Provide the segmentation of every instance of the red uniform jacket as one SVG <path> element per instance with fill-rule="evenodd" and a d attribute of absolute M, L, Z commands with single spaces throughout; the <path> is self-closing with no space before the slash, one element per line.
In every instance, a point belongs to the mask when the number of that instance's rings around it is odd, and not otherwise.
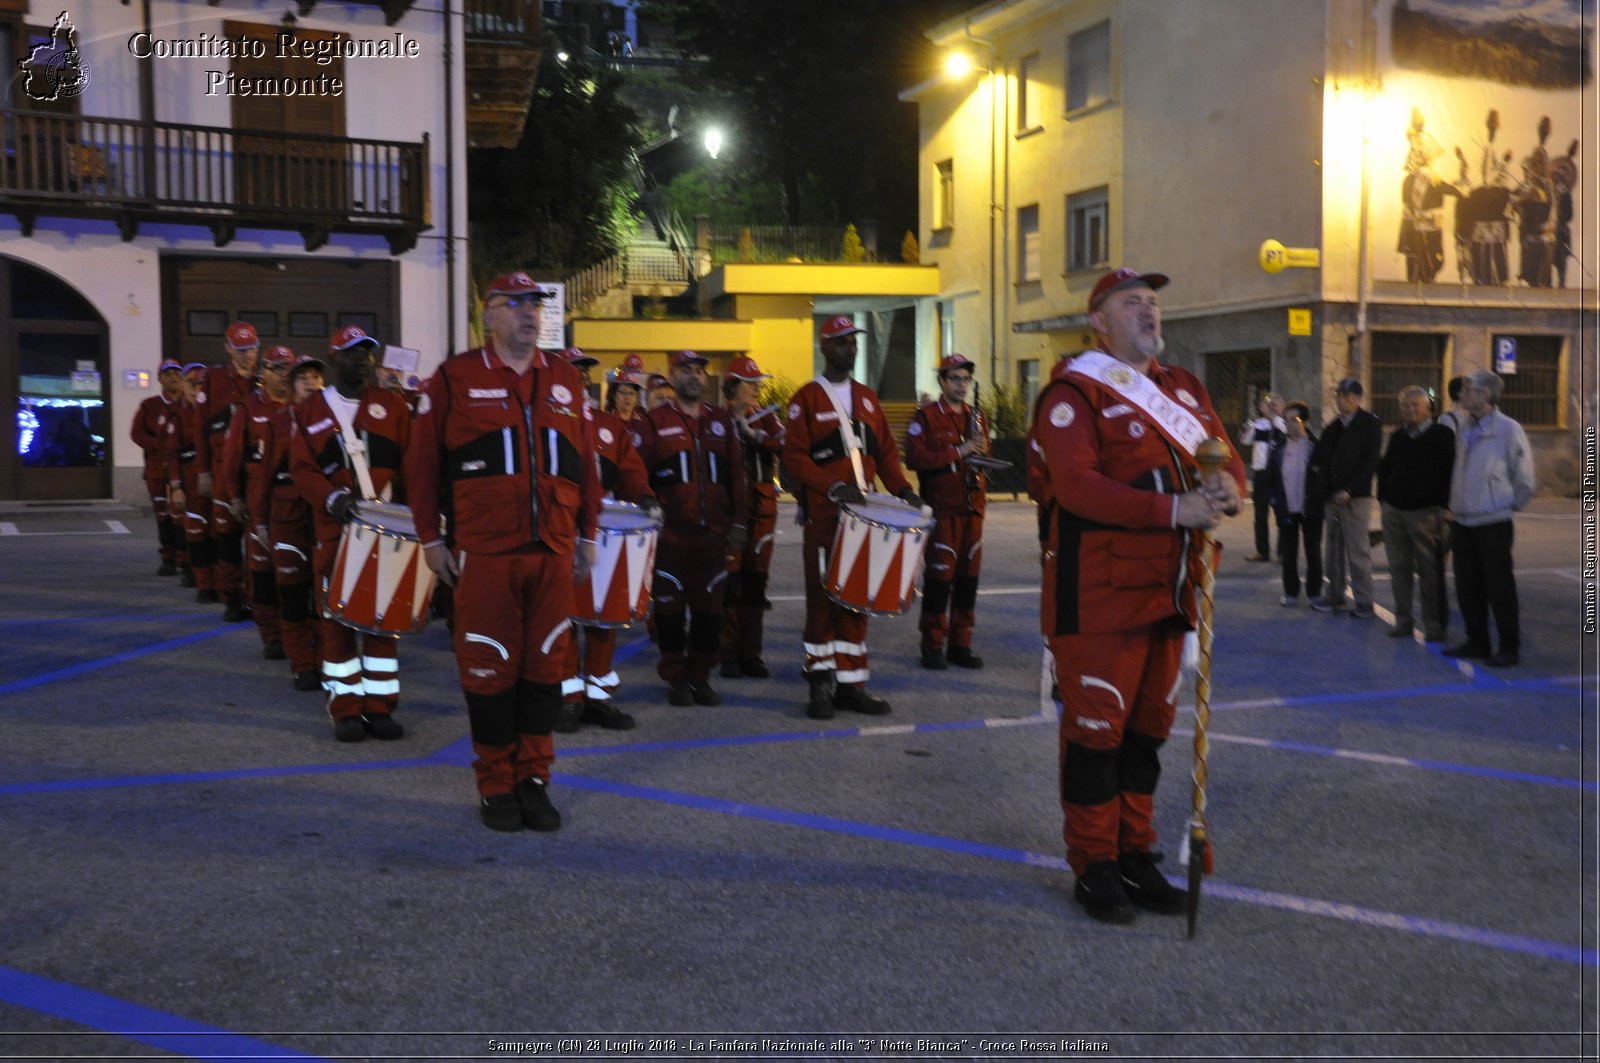
<path fill-rule="evenodd" d="M 166 438 L 166 455 L 170 481 L 181 481 L 186 474 L 193 475 L 201 471 L 197 464 L 200 437 L 202 433 L 201 411 L 197 405 L 185 398 L 174 404 L 171 415 L 176 431 L 169 433 Z"/>
<path fill-rule="evenodd" d="M 413 445 L 407 456 L 407 487 L 419 537 L 426 546 L 442 541 L 440 517 L 442 491 L 449 490 L 453 544 L 470 552 L 505 553 L 538 541 L 560 555 L 572 554 L 578 537 L 593 538 L 602 495 L 594 444 L 594 423 L 579 371 L 557 356 L 536 350 L 529 373 L 519 374 L 499 359 L 491 344 L 448 358 L 424 385 L 418 403 Z"/>
<path fill-rule="evenodd" d="M 826 385 L 813 379 L 796 392 L 789 407 L 782 461 L 789 475 L 801 483 L 800 501 L 809 519 L 828 518 L 836 512 L 836 504 L 827 498 L 827 489 L 836 482 L 855 483 L 854 474 L 833 404 L 824 391 Z M 890 493 L 897 494 L 909 487 L 892 434 L 876 393 L 870 387 L 852 380 L 852 415 L 855 433 L 862 447 L 863 471 L 870 489 L 874 477 L 879 477 Z"/>
<path fill-rule="evenodd" d="M 774 502 L 777 496 L 776 475 L 785 440 L 784 426 L 778 415 L 778 411 L 774 410 L 749 423 L 754 435 L 741 437 L 746 473 L 753 492 L 761 501 L 752 496 L 751 503 L 753 509 L 758 506 L 768 512 L 771 507 L 766 503 Z"/>
<path fill-rule="evenodd" d="M 177 416 L 181 400 L 170 401 L 160 394 L 144 399 L 136 412 L 130 432 L 131 440 L 143 450 L 145 459 L 145 479 L 152 480 L 178 481 L 181 473 L 175 464 L 169 468 L 169 437 L 177 432 Z"/>
<path fill-rule="evenodd" d="M 649 411 L 634 430 L 651 486 L 662 505 L 665 527 L 683 532 L 700 527 L 724 535 L 735 526 L 748 526 L 748 482 L 736 426 L 726 409 L 702 404 L 698 418 L 687 414 L 674 400 Z"/>
<path fill-rule="evenodd" d="M 646 470 L 638 449 L 633 441 L 633 432 L 616 414 L 601 410 L 593 410 L 596 448 L 602 491 L 621 501 L 636 503 L 651 495 Z"/>
<path fill-rule="evenodd" d="M 243 402 L 254 388 L 254 380 L 239 376 L 230 365 L 210 367 L 205 385 L 197 396 L 203 427 L 198 439 L 197 458 L 200 473 L 215 472 L 215 467 L 222 462 L 226 431 L 232 419 L 235 407 Z M 226 498 L 219 490 L 214 496 Z"/>
<path fill-rule="evenodd" d="M 271 504 L 275 496 L 281 499 L 290 498 L 303 504 L 294 486 L 289 467 L 290 446 L 295 425 L 290 404 L 275 404 L 270 407 L 267 422 L 257 425 L 252 420 L 252 427 L 259 427 L 261 442 L 261 455 L 257 467 L 261 474 L 248 483 L 246 500 L 253 523 L 258 525 L 270 523 L 272 513 Z"/>
<path fill-rule="evenodd" d="M 290 444 L 290 473 L 296 488 L 312 508 L 319 545 L 338 539 L 342 527 L 327 511 L 326 504 L 330 496 L 342 489 L 361 495 L 360 487 L 344 447 L 339 423 L 322 392 L 315 393 L 292 408 L 293 425 Z M 411 417 L 409 407 L 398 394 L 370 385 L 363 390 L 354 424 L 355 433 L 366 443 L 366 457 L 375 491 L 381 494 L 386 486 L 393 485 L 392 500 L 403 503 L 401 472 L 402 459 L 411 437 Z"/>
<path fill-rule="evenodd" d="M 1193 627 L 1203 535 L 1175 525 L 1176 497 L 1198 483 L 1199 470 L 1193 456 L 1167 441 L 1152 419 L 1109 390 L 1070 374 L 1071 362 L 1058 366 L 1037 405 L 1033 431 L 1048 478 L 1046 559 L 1040 618 L 1045 636 L 1125 631 L 1177 616 Z M 1201 382 L 1185 369 L 1156 363 L 1150 375 L 1162 392 L 1182 404 L 1216 436 L 1229 437 Z M 1244 466 L 1230 446 L 1229 474 L 1243 487 Z"/>
<path fill-rule="evenodd" d="M 230 421 L 220 462 L 215 468 L 215 496 L 225 500 L 242 499 L 246 501 L 253 523 L 264 523 L 268 517 L 267 511 L 255 508 L 254 499 L 258 491 L 258 482 L 269 469 L 264 463 L 268 446 L 271 441 L 270 422 L 277 413 L 288 409 L 287 404 L 272 400 L 259 386 L 248 395 Z"/>
<path fill-rule="evenodd" d="M 982 516 L 986 510 L 986 487 L 982 472 L 959 457 L 956 451 L 965 440 L 987 438 L 988 427 L 980 410 L 968 404 L 954 406 L 942 398 L 919 408 L 908 427 L 905 444 L 907 467 L 918 472 L 921 495 L 939 517 L 975 514 Z"/>

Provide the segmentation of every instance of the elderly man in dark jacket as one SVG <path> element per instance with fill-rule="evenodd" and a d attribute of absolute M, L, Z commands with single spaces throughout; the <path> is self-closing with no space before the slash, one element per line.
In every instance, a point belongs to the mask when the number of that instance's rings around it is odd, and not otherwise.
<path fill-rule="evenodd" d="M 1395 602 L 1395 621 L 1389 635 L 1399 638 L 1412 636 L 1415 625 L 1412 597 L 1413 574 L 1420 592 L 1423 631 L 1427 641 L 1443 641 L 1447 632 L 1449 608 L 1445 591 L 1443 558 L 1448 532 L 1447 511 L 1455 446 L 1454 434 L 1449 427 L 1433 419 L 1431 399 L 1424 388 L 1412 384 L 1399 392 L 1402 423 L 1391 435 L 1377 472 L 1382 525 Z"/>
<path fill-rule="evenodd" d="M 1342 612 L 1347 578 L 1354 600 L 1352 615 L 1363 620 L 1374 616 L 1372 593 L 1370 524 L 1375 502 L 1371 491 L 1382 445 L 1381 421 L 1374 414 L 1360 407 L 1364 389 L 1358 379 L 1344 378 L 1335 388 L 1335 403 L 1339 415 L 1327 425 L 1313 457 L 1313 464 L 1319 468 L 1325 509 L 1327 587 L 1323 596 L 1310 602 L 1313 609 L 1323 612 Z"/>

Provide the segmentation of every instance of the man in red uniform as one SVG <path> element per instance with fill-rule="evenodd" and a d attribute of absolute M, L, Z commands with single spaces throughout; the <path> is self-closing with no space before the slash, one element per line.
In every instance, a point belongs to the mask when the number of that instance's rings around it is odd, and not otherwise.
<path fill-rule="evenodd" d="M 180 586 L 196 588 L 195 601 L 212 604 L 219 600 L 213 578 L 211 543 L 208 534 L 211 506 L 209 477 L 202 492 L 198 455 L 203 426 L 200 404 L 208 368 L 201 363 L 190 363 L 182 368 L 183 395 L 176 408 L 175 421 L 176 431 L 167 436 L 169 481 L 168 490 L 169 505 L 175 516 L 181 514 L 187 564 L 180 582 Z"/>
<path fill-rule="evenodd" d="M 343 326 L 331 339 L 328 365 L 332 384 L 293 408 L 289 474 L 313 513 L 316 538 L 313 567 L 319 592 L 317 631 L 323 683 L 336 741 L 358 742 L 370 735 L 383 741 L 402 738 L 405 729 L 392 718 L 400 697 L 396 638 L 362 634 L 326 616 L 325 601 L 342 531 L 365 496 L 403 502 L 401 461 L 411 436 L 411 412 L 403 398 L 371 381 L 379 343 L 354 325 Z M 363 464 L 370 473 L 370 493 L 359 472 Z"/>
<path fill-rule="evenodd" d="M 669 684 L 669 705 L 721 705 L 721 697 L 709 684 L 709 673 L 718 660 L 727 551 L 743 549 L 748 542 L 748 488 L 737 427 L 726 409 L 705 404 L 707 360 L 691 350 L 673 353 L 670 369 L 675 398 L 648 411 L 636 430 L 650 485 L 662 506 L 664 524 L 659 538 L 652 591 L 659 658 L 657 672 Z"/>
<path fill-rule="evenodd" d="M 250 581 L 250 605 L 263 645 L 263 656 L 271 661 L 285 658 L 270 539 L 256 533 L 255 525 L 267 522 L 266 511 L 253 508 L 253 501 L 267 498 L 266 481 L 271 479 L 271 467 L 264 464 L 272 419 L 289 408 L 288 374 L 296 358 L 289 347 L 272 346 L 261 357 L 260 383 L 239 406 L 227 429 L 222 459 L 215 477 L 215 491 L 251 531 L 245 545 Z"/>
<path fill-rule="evenodd" d="M 577 369 L 537 347 L 543 301 L 551 296 L 522 271 L 496 277 L 484 292 L 485 346 L 448 358 L 424 385 L 419 401 L 414 443 L 405 460 L 413 512 L 428 564 L 441 580 L 455 583 L 453 638 L 468 712 L 481 819 L 492 830 L 558 830 L 562 819 L 546 792 L 555 753 L 551 733 L 559 715 L 566 662 L 562 639 L 570 634 L 574 579 L 588 572 L 601 495 L 592 419 Z M 449 492 L 454 554 L 440 534 L 441 492 Z"/>
<path fill-rule="evenodd" d="M 966 668 L 981 668 L 984 662 L 971 650 L 986 504 L 986 488 L 982 472 L 966 459 L 988 452 L 988 429 L 982 412 L 966 402 L 975 363 L 957 352 L 942 359 L 938 372 L 942 397 L 919 408 L 908 427 L 905 444 L 907 467 L 918 472 L 921 493 L 932 507 L 936 521 L 927 549 L 920 626 L 922 667 L 937 670 L 945 670 L 947 661 Z"/>
<path fill-rule="evenodd" d="M 1246 472 L 1235 452 L 1226 471 L 1203 484 L 1194 451 L 1207 438 L 1229 436 L 1199 379 L 1186 370 L 1159 362 L 1164 345 L 1155 290 L 1169 282 L 1167 276 L 1121 268 L 1101 277 L 1087 303 L 1100 345 L 1057 368 L 1036 406 L 1033 431 L 1049 481 L 1047 549 L 1041 599 L 1041 624 L 1054 660 L 1062 705 L 1060 731 L 1060 791 L 1067 859 L 1077 877 L 1074 896 L 1092 918 L 1115 923 L 1132 922 L 1137 907 L 1169 915 L 1184 911 L 1186 897 L 1156 869 L 1153 797 L 1160 771 L 1159 751 L 1174 721 L 1185 637 L 1195 626 L 1205 530 L 1237 511 Z"/>
<path fill-rule="evenodd" d="M 764 617 L 767 607 L 766 590 L 773 552 L 777 515 L 777 487 L 774 481 L 784 441 L 783 423 L 777 415 L 778 405 L 763 412 L 757 410 L 761 381 L 769 379 L 751 357 L 739 357 L 730 362 L 723 384 L 724 400 L 738 428 L 749 489 L 750 525 L 748 546 L 731 555 L 729 585 L 721 635 L 722 676 L 765 678 L 770 674 L 762 659 Z"/>
<path fill-rule="evenodd" d="M 229 364 L 209 368 L 201 396 L 196 397 L 203 423 L 198 446 L 199 487 L 202 497 L 211 498 L 214 490 L 213 475 L 223 459 L 227 431 L 236 410 L 255 387 L 259 346 L 256 328 L 245 322 L 235 322 L 227 328 L 225 343 Z M 250 618 L 243 591 L 243 525 L 229 505 L 212 504 L 209 529 L 215 589 L 225 605 L 224 619 L 232 623 Z"/>
<path fill-rule="evenodd" d="M 835 604 L 823 591 L 822 576 L 838 524 L 838 503 L 860 502 L 876 476 L 888 490 L 919 509 L 923 504 L 905 477 L 895 442 L 875 390 L 851 379 L 857 355 L 855 335 L 864 332 L 847 316 L 836 316 L 824 324 L 819 332 L 825 368 L 822 376 L 797 390 L 789 406 L 783 454 L 784 466 L 799 483 L 799 499 L 805 519 L 802 554 L 806 594 L 806 620 L 804 628 L 805 672 L 809 684 L 808 715 L 816 719 L 830 719 L 838 708 L 876 716 L 890 712 L 889 702 L 864 690 L 870 674 L 866 643 L 868 617 Z M 859 444 L 862 484 L 858 484 L 847 440 L 853 437 Z M 847 435 L 840 413 L 852 426 Z"/>
<path fill-rule="evenodd" d="M 176 561 L 181 539 L 181 514 L 176 521 L 168 506 L 169 484 L 180 479 L 179 469 L 168 466 L 168 437 L 177 431 L 176 417 L 183 392 L 182 367 L 176 360 L 165 360 L 159 366 L 157 374 L 162 393 L 146 398 L 138 408 L 130 432 L 131 440 L 143 450 L 145 458 L 145 480 L 157 525 L 160 563 L 156 575 L 168 576 L 177 574 Z"/>

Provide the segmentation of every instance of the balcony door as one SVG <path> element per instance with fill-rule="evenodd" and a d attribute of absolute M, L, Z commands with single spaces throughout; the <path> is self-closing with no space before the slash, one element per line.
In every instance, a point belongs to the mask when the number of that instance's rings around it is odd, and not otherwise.
<path fill-rule="evenodd" d="M 235 94 L 230 97 L 234 130 L 300 135 L 294 138 L 249 136 L 248 132 L 236 133 L 234 152 L 234 180 L 236 203 L 242 209 L 257 208 L 340 215 L 349 212 L 348 148 L 343 142 L 313 138 L 346 136 L 344 97 L 324 91 L 301 92 L 302 83 L 344 78 L 344 60 L 335 55 L 324 65 L 305 55 L 281 55 L 280 34 L 291 33 L 301 47 L 346 40 L 349 35 L 229 20 L 224 24 L 229 38 L 245 37 L 262 42 L 261 56 L 234 57 L 230 71 L 237 79 L 269 79 L 280 91 L 268 94 Z M 283 89 L 290 80 L 297 84 L 292 95 Z"/>

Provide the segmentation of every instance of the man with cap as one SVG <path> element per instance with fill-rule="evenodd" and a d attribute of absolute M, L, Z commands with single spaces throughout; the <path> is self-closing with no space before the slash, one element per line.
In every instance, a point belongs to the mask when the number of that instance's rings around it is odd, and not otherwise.
<path fill-rule="evenodd" d="M 169 359 L 162 362 L 157 370 L 161 392 L 142 401 L 137 411 L 130 430 L 130 438 L 143 451 L 145 459 L 145 481 L 157 526 L 160 563 L 156 575 L 168 576 L 177 574 L 176 562 L 181 542 L 181 515 L 176 521 L 168 506 L 169 484 L 180 481 L 182 476 L 176 466 L 169 468 L 167 438 L 177 431 L 177 413 L 183 390 L 181 364 Z"/>
<path fill-rule="evenodd" d="M 402 397 L 374 383 L 372 373 L 380 344 L 354 324 L 341 327 L 331 339 L 328 366 L 331 385 L 293 407 L 289 474 L 313 514 L 316 538 L 312 567 L 320 594 L 326 595 L 342 531 L 363 498 L 403 501 L 402 459 L 411 437 L 411 411 Z M 316 612 L 322 678 L 335 737 L 339 742 L 357 742 L 371 736 L 385 741 L 402 738 L 405 729 L 392 718 L 400 697 L 396 638 L 363 634 L 327 616 L 320 600 Z"/>
<path fill-rule="evenodd" d="M 776 414 L 781 405 L 757 411 L 761 382 L 771 378 L 748 356 L 732 359 L 723 380 L 723 398 L 740 435 L 750 510 L 749 541 L 743 550 L 730 552 L 729 577 L 721 635 L 722 676 L 765 678 L 770 674 L 762 659 L 764 616 L 769 604 L 765 597 L 777 523 L 777 487 L 775 479 L 784 439 L 783 423 Z"/>
<path fill-rule="evenodd" d="M 727 553 L 748 546 L 748 486 L 737 428 L 728 410 L 705 403 L 707 359 L 692 351 L 677 351 L 669 360 L 674 399 L 649 410 L 635 432 L 651 487 L 662 506 L 663 518 L 652 590 L 659 659 L 656 671 L 669 687 L 668 704 L 717 706 L 722 700 L 708 680 L 719 655 Z"/>
<path fill-rule="evenodd" d="M 643 399 L 646 412 L 672 401 L 675 393 L 672 382 L 665 376 L 658 373 L 649 375 L 645 385 L 645 389 Z"/>
<path fill-rule="evenodd" d="M 565 640 L 567 651 L 567 675 L 563 682 L 563 706 L 554 730 L 563 733 L 575 733 L 586 722 L 611 730 L 627 730 L 635 727 L 635 718 L 612 705 L 612 696 L 621 681 L 613 666 L 616 641 L 615 629 L 576 625 Z M 615 414 L 591 405 L 601 486 L 605 497 L 640 505 L 647 513 L 659 514 L 661 510 L 649 492 L 645 468 L 627 428 Z M 568 362 L 578 369 L 587 387 L 591 370 L 599 360 L 572 346 L 563 353 Z M 616 382 L 612 382 L 610 390 L 615 394 Z"/>
<path fill-rule="evenodd" d="M 1312 455 L 1312 466 L 1317 467 L 1324 506 L 1326 587 L 1322 596 L 1311 601 L 1311 608 L 1320 612 L 1344 612 L 1347 576 L 1354 603 L 1351 615 L 1359 619 L 1373 618 L 1370 523 L 1375 506 L 1373 483 L 1382 450 L 1382 427 L 1379 418 L 1361 407 L 1364 386 L 1355 378 L 1343 378 L 1335 387 L 1336 418 L 1329 422 Z"/>
<path fill-rule="evenodd" d="M 224 340 L 229 362 L 209 368 L 201 394 L 197 398 L 202 424 L 196 461 L 199 467 L 198 485 L 202 498 L 213 498 L 215 474 L 223 459 L 227 431 L 235 412 L 256 385 L 259 342 L 256 329 L 247 322 L 237 321 L 228 326 Z M 226 501 L 211 506 L 209 532 L 215 589 L 225 606 L 224 619 L 235 623 L 249 618 L 243 583 L 243 525 Z"/>
<path fill-rule="evenodd" d="M 919 508 L 923 505 L 905 476 L 896 444 L 875 390 L 851 378 L 857 355 L 856 335 L 864 333 L 849 316 L 831 317 L 818 331 L 825 371 L 796 392 L 788 408 L 783 457 L 784 466 L 797 481 L 804 520 L 802 555 L 806 594 L 806 618 L 803 634 L 808 691 L 807 714 L 814 719 L 831 719 L 838 708 L 876 716 L 890 712 L 888 701 L 864 690 L 871 673 L 866 645 L 867 615 L 841 607 L 826 595 L 821 581 L 826 555 L 831 552 L 839 518 L 839 505 L 860 502 L 877 477 L 892 494 Z M 861 480 L 858 484 L 852 450 L 857 450 Z"/>
<path fill-rule="evenodd" d="M 1165 275 L 1120 268 L 1101 277 L 1088 299 L 1089 320 L 1097 332 L 1098 346 L 1057 367 L 1036 405 L 1032 433 L 1049 480 L 1041 623 L 1054 663 L 1061 702 L 1059 780 L 1067 860 L 1076 877 L 1074 896 L 1092 918 L 1115 923 L 1133 922 L 1137 907 L 1167 915 L 1184 912 L 1187 899 L 1156 868 L 1153 796 L 1160 773 L 1159 752 L 1174 722 L 1184 648 L 1197 625 L 1205 530 L 1238 511 L 1246 472 L 1202 383 L 1192 372 L 1160 362 L 1165 347 L 1156 290 L 1169 283 Z M 1222 439 L 1230 458 L 1225 471 L 1203 480 L 1195 450 L 1210 436 Z"/>
<path fill-rule="evenodd" d="M 267 523 L 267 512 L 255 506 L 267 497 L 272 467 L 263 464 L 271 438 L 271 423 L 280 412 L 288 413 L 290 394 L 288 374 L 296 359 L 293 351 L 286 346 L 272 346 L 261 355 L 260 383 L 244 400 L 227 428 L 222 462 L 214 480 L 217 497 L 224 499 L 250 532 L 245 547 L 249 577 L 249 602 L 263 645 L 263 656 L 270 660 L 282 660 L 286 656 L 282 642 L 281 621 L 270 540 L 258 532 L 257 525 Z"/>
<path fill-rule="evenodd" d="M 428 564 L 441 580 L 455 585 L 453 639 L 470 725 L 480 817 L 488 829 L 554 831 L 562 824 L 547 791 L 554 754 L 552 731 L 560 714 L 567 661 L 557 644 L 570 630 L 575 581 L 591 566 L 601 494 L 593 425 L 580 374 L 567 360 L 537 348 L 543 302 L 553 295 L 520 271 L 494 278 L 482 297 L 486 345 L 448 358 L 422 386 L 413 445 L 405 462 L 414 517 Z M 451 507 L 452 546 L 447 547 L 440 533 L 441 500 Z"/>
<path fill-rule="evenodd" d="M 970 669 L 982 668 L 983 661 L 971 648 L 980 570 L 986 489 L 983 473 L 967 459 L 989 452 L 988 427 L 981 411 L 966 402 L 973 380 L 974 362 L 956 352 L 942 359 L 938 371 L 941 398 L 919 408 L 908 427 L 905 443 L 907 468 L 917 472 L 922 495 L 932 507 L 936 521 L 927 549 L 920 623 L 922 667 L 935 670 L 944 670 L 948 662 Z"/>
<path fill-rule="evenodd" d="M 167 465 L 169 472 L 168 505 L 175 518 L 181 515 L 186 562 L 180 586 L 196 588 L 195 601 L 213 604 L 220 599 L 215 588 L 209 533 L 211 506 L 209 476 L 202 492 L 198 455 L 204 428 L 202 405 L 208 367 L 195 361 L 184 366 L 182 372 L 182 396 L 176 406 L 175 431 L 167 435 Z"/>

